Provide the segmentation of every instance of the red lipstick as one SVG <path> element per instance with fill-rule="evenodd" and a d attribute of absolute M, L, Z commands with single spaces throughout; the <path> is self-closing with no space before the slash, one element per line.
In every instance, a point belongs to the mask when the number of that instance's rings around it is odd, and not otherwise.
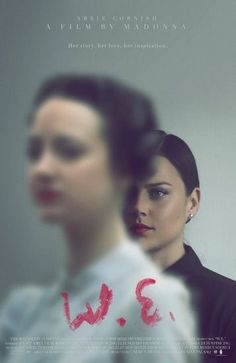
<path fill-rule="evenodd" d="M 141 223 L 135 223 L 135 224 L 131 226 L 131 230 L 134 234 L 138 236 L 142 236 L 147 232 L 151 230 L 154 230 L 154 228 L 145 224 Z"/>
<path fill-rule="evenodd" d="M 50 189 L 41 189 L 43 190 L 39 190 L 36 194 L 36 197 L 39 202 L 44 204 L 48 204 L 52 203 L 58 198 L 59 194 L 57 191 Z"/>

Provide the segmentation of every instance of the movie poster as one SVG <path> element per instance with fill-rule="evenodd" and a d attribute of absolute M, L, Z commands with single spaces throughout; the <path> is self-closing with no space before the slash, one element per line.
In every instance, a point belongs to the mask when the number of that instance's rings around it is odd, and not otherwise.
<path fill-rule="evenodd" d="M 0 13 L 1 23 L 1 73 L 0 81 L 1 103 L 1 219 L 0 261 L 1 293 L 0 336 L 3 363 L 18 362 L 37 363 L 42 349 L 51 349 L 42 362 L 48 363 L 59 362 L 93 362 L 82 358 L 65 358 L 62 352 L 68 350 L 69 342 L 65 340 L 54 342 L 37 338 L 37 328 L 32 335 L 32 339 L 24 332 L 20 332 L 20 323 L 25 313 L 28 326 L 34 323 L 26 317 L 36 302 L 40 305 L 35 286 L 48 286 L 61 278 L 66 254 L 64 235 L 55 223 L 42 223 L 30 197 L 27 174 L 28 161 L 26 148 L 28 132 L 28 121 L 33 99 L 41 83 L 46 79 L 55 75 L 72 74 L 107 76 L 122 82 L 147 95 L 153 103 L 158 119 L 158 127 L 185 140 L 195 156 L 199 174 L 201 194 L 199 208 L 186 226 L 184 232 L 185 243 L 193 248 L 204 266 L 232 280 L 236 280 L 236 250 L 234 236 L 236 195 L 235 191 L 236 179 L 236 138 L 235 109 L 236 77 L 235 19 L 236 5 L 235 0 L 165 0 L 118 0 L 21 0 L 2 0 Z M 236 340 L 236 325 L 235 287 L 233 282 L 220 280 L 214 302 L 221 293 L 224 307 L 229 301 L 227 315 L 230 338 L 224 334 L 199 337 L 194 349 L 201 351 L 201 357 L 212 359 L 217 362 L 226 362 Z M 137 344 L 131 345 L 128 335 L 121 344 L 131 346 L 127 361 L 114 354 L 107 360 L 97 353 L 97 362 L 141 362 Z M 64 294 L 61 298 L 61 306 L 55 306 L 55 316 L 48 322 L 47 331 L 49 337 L 58 322 L 58 310 L 70 320 L 68 314 L 69 298 Z M 99 340 L 99 329 L 86 343 L 87 351 L 92 350 Z M 101 349 L 115 351 L 113 338 L 108 336 Z M 100 291 L 100 285 L 98 290 L 107 302 L 109 298 L 109 288 Z M 126 321 L 122 315 L 115 323 L 121 330 Z M 47 316 L 42 309 L 37 312 L 42 316 L 40 324 L 46 324 Z M 223 315 L 219 311 L 213 326 L 219 326 Z M 30 286 L 25 297 L 21 298 L 20 290 Z M 169 324 L 175 320 L 174 311 L 169 311 Z M 7 323 L 14 334 L 4 335 Z M 96 310 L 99 299 L 97 294 L 91 313 Z M 85 320 L 72 327 L 77 331 Z M 132 286 L 133 291 L 137 296 L 138 286 Z M 162 361 L 169 363 L 168 352 Z M 152 362 L 150 353 L 144 360 Z M 104 277 L 112 272 L 104 270 Z M 75 349 L 71 339 L 70 349 Z M 207 284 L 212 285 L 209 275 Z M 216 308 L 212 302 L 212 311 Z"/>

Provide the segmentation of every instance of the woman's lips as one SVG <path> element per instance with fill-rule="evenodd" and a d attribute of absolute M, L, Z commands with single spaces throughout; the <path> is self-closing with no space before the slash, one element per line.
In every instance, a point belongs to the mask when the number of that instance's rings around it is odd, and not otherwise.
<path fill-rule="evenodd" d="M 131 230 L 135 235 L 140 236 L 145 235 L 145 233 L 150 231 L 153 230 L 154 230 L 154 228 L 150 226 L 140 223 L 136 223 L 138 224 L 135 224 L 131 226 Z"/>
<path fill-rule="evenodd" d="M 39 202 L 43 204 L 48 204 L 52 203 L 59 197 L 59 193 L 56 191 L 48 189 L 44 189 L 46 190 L 41 190 L 36 193 L 36 197 Z"/>

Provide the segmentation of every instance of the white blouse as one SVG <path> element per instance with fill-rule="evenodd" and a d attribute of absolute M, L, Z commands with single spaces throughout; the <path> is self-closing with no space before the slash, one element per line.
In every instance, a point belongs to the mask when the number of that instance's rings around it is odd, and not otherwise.
<path fill-rule="evenodd" d="M 183 363 L 198 362 L 197 355 L 191 353 L 193 338 L 195 334 L 195 321 L 189 302 L 189 295 L 181 283 L 170 277 L 164 277 L 144 254 L 138 246 L 130 241 L 125 241 L 94 263 L 85 268 L 72 278 L 64 269 L 60 274 L 58 280 L 48 287 L 39 287 L 33 286 L 18 288 L 11 293 L 1 310 L 0 317 L 0 355 L 2 363 L 132 363 Z M 102 284 L 106 284 L 112 292 L 111 304 L 103 310 L 103 319 L 98 323 L 90 324 L 83 320 L 81 325 L 72 330 L 67 321 L 65 314 L 64 300 L 61 293 L 68 292 L 70 321 L 74 321 L 76 315 L 87 312 L 86 303 L 90 304 L 93 317 L 96 310 L 101 313 L 99 296 Z M 142 315 L 142 307 L 149 302 L 148 298 L 153 300 L 153 307 L 146 309 L 146 321 L 157 307 L 157 312 L 162 319 L 154 324 L 145 324 L 145 310 Z M 157 281 L 147 286 L 141 286 L 138 293 L 136 289 L 139 280 L 151 278 Z M 140 297 L 138 302 L 136 294 Z"/>

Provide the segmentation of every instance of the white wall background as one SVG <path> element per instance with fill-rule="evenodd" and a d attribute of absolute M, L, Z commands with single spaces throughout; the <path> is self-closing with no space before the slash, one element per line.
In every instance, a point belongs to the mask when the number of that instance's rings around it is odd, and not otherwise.
<path fill-rule="evenodd" d="M 49 227 L 41 224 L 28 196 L 26 184 L 24 148 L 26 133 L 25 118 L 33 95 L 42 79 L 55 73 L 67 71 L 105 73 L 120 78 L 142 89 L 152 96 L 162 121 L 163 128 L 184 138 L 189 144 L 197 158 L 202 188 L 202 201 L 199 215 L 187 226 L 186 237 L 195 248 L 205 264 L 215 271 L 236 279 L 236 244 L 235 240 L 236 192 L 236 119 L 236 52 L 235 41 L 236 27 L 235 22 L 236 4 L 235 0 L 145 0 L 85 0 L 8 0 L 1 0 L 1 57 L 0 98 L 1 106 L 0 137 L 1 176 L 0 180 L 1 200 L 1 227 L 0 254 L 1 300 L 9 289 L 16 285 L 27 282 L 46 282 L 55 275 L 63 259 L 63 242 L 60 232 L 54 227 Z M 186 30 L 132 31 L 59 31 L 59 23 L 76 23 L 76 15 L 110 15 L 138 16 L 157 15 L 159 24 L 186 24 Z M 79 43 L 124 43 L 161 43 L 166 45 L 166 49 L 138 49 L 69 50 L 66 45 L 72 41 Z M 46 28 L 47 22 L 56 27 L 50 33 Z"/>

